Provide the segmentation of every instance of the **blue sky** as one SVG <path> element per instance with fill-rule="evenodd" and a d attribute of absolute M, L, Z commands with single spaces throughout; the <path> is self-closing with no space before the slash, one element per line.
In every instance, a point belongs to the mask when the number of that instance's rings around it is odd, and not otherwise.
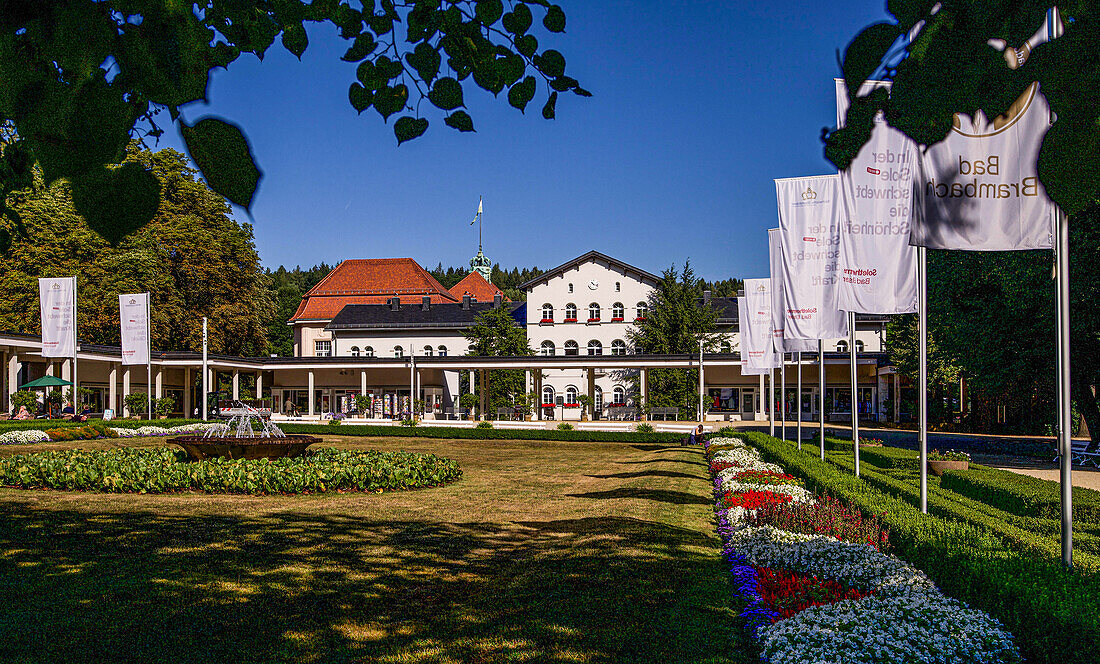
<path fill-rule="evenodd" d="M 262 63 L 247 55 L 213 76 L 209 106 L 191 105 L 183 114 L 190 122 L 212 113 L 243 125 L 264 174 L 253 208 L 257 244 L 265 267 L 334 263 L 345 258 L 411 256 L 425 266 L 466 264 L 477 248 L 477 230 L 469 225 L 480 195 L 485 197 L 485 254 L 503 266 L 553 267 L 593 248 L 654 272 L 690 258 L 698 274 L 709 279 L 767 276 L 766 228 L 777 225 L 773 178 L 834 172 L 822 156 L 820 128 L 836 124 L 832 78 L 839 74 L 835 56 L 862 27 L 885 17 L 883 1 L 757 3 L 601 0 L 560 0 L 568 17 L 567 33 L 539 40 L 566 55 L 568 72 L 596 95 L 588 100 L 566 94 L 559 101 L 554 122 L 541 119 L 542 90 L 524 115 L 484 91 L 468 89 L 465 99 L 478 133 L 461 134 L 445 126 L 434 108 L 425 112 L 432 124 L 425 136 L 398 147 L 391 129 L 372 108 L 358 116 L 346 99 L 356 66 L 338 60 L 347 46 L 330 26 L 314 25 L 302 63 L 276 44 Z M 183 149 L 180 139 L 169 130 L 159 145 Z"/>

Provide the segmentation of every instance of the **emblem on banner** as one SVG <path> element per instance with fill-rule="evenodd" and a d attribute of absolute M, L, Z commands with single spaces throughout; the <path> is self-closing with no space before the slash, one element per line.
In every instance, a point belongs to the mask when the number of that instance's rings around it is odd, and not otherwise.
<path fill-rule="evenodd" d="M 812 188 L 808 186 L 806 191 L 801 194 L 802 199 L 807 201 L 816 199 L 817 195 L 812 189 Z"/>
<path fill-rule="evenodd" d="M 763 284 L 759 284 L 756 291 L 762 293 L 766 291 L 766 287 Z"/>

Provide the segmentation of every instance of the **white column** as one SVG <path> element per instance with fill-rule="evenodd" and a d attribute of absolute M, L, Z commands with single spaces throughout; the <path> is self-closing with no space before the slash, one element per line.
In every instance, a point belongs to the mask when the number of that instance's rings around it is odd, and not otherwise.
<path fill-rule="evenodd" d="M 121 410 L 118 405 L 118 365 L 111 362 L 108 377 L 109 388 L 108 403 L 106 407 L 115 410 L 116 416 Z"/>
<path fill-rule="evenodd" d="M 315 381 L 314 372 L 311 368 L 308 372 L 308 415 L 312 417 L 315 413 Z"/>
<path fill-rule="evenodd" d="M 125 398 L 131 394 L 131 372 L 129 366 L 125 366 L 123 373 L 123 403 L 122 412 L 124 417 L 129 417 L 131 413 L 129 412 L 128 408 L 125 404 Z"/>
<path fill-rule="evenodd" d="M 21 364 L 17 353 L 13 353 L 7 357 L 6 363 L 7 383 L 7 409 L 9 413 L 11 409 L 11 398 L 18 389 L 18 378 L 21 368 Z"/>
<path fill-rule="evenodd" d="M 66 359 L 61 362 L 61 380 L 71 381 L 71 370 L 72 368 L 70 359 Z"/>
<path fill-rule="evenodd" d="M 367 374 L 366 370 L 360 370 L 360 394 L 365 395 L 367 392 Z"/>
<path fill-rule="evenodd" d="M 232 397 L 234 401 L 240 400 L 240 391 L 239 370 L 235 368 L 232 373 Z"/>
<path fill-rule="evenodd" d="M 468 375 L 469 379 L 468 384 L 469 382 L 469 393 L 474 395 L 475 391 L 475 374 L 474 370 L 470 370 Z"/>
<path fill-rule="evenodd" d="M 639 370 L 639 385 L 640 393 L 637 397 L 639 402 L 639 411 L 641 411 L 643 407 L 648 407 L 648 396 L 647 375 L 647 371 L 644 367 Z"/>
<path fill-rule="evenodd" d="M 50 376 L 55 376 L 55 369 L 53 360 L 47 359 L 46 362 L 46 368 L 45 375 Z"/>
<path fill-rule="evenodd" d="M 154 375 L 155 379 L 154 386 L 154 395 L 157 400 L 163 398 L 163 375 L 164 371 L 162 366 L 158 366 Z"/>
<path fill-rule="evenodd" d="M 9 380 L 7 368 L 8 356 L 6 348 L 0 355 L 0 365 L 3 369 L 0 373 L 0 412 L 5 413 L 10 413 L 9 393 L 8 388 Z"/>
<path fill-rule="evenodd" d="M 258 371 L 255 376 L 254 387 L 254 398 L 258 399 L 262 399 L 263 389 L 263 375 L 262 371 Z"/>
<path fill-rule="evenodd" d="M 759 398 L 756 405 L 754 418 L 758 421 L 763 420 L 765 415 L 765 404 L 766 400 L 765 395 L 765 379 L 764 374 L 759 374 L 759 385 L 758 390 Z"/>

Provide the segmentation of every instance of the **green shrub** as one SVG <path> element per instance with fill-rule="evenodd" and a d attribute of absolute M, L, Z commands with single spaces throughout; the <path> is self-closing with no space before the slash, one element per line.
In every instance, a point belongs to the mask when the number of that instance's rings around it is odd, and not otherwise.
<path fill-rule="evenodd" d="M 886 446 L 880 447 L 869 447 L 861 446 L 860 450 L 861 460 L 872 464 L 880 468 L 891 468 L 919 470 L 919 453 L 908 450 Z M 852 449 L 850 442 L 846 449 L 851 453 Z"/>
<path fill-rule="evenodd" d="M 37 393 L 29 390 L 20 390 L 11 395 L 10 400 L 12 408 L 12 415 L 17 415 L 21 407 L 26 407 L 28 411 L 32 414 L 36 413 L 38 408 L 38 398 Z"/>
<path fill-rule="evenodd" d="M 993 506 L 1015 515 L 1056 520 L 1060 518 L 1060 486 L 1058 482 L 1040 479 L 1003 470 L 973 465 L 969 470 L 953 470 L 945 472 L 941 480 L 941 487 Z M 1073 487 L 1073 520 L 1100 524 L 1100 492 L 1081 487 Z"/>
<path fill-rule="evenodd" d="M 507 429 L 492 429 L 420 426 L 413 429 L 401 427 L 373 425 L 347 424 L 339 427 L 293 423 L 280 423 L 280 429 L 287 433 L 304 433 L 314 435 L 323 435 L 327 433 L 332 435 L 394 438 L 403 437 L 455 440 L 522 440 L 588 442 L 615 442 L 649 444 L 679 444 L 684 436 L 674 433 L 658 433 L 614 432 L 583 430 Z"/>
<path fill-rule="evenodd" d="M 635 431 L 639 433 L 653 433 L 655 430 L 651 424 L 646 423 L 642 423 L 635 426 Z"/>
<path fill-rule="evenodd" d="M 883 525 L 890 529 L 890 540 L 896 554 L 925 571 L 945 592 L 987 612 L 1002 621 L 1013 634 L 1028 662 L 1057 663 L 1091 663 L 1100 644 L 1100 613 L 1095 608 L 1096 597 L 1100 597 L 1100 578 L 1095 574 L 1097 558 L 1086 555 L 1077 556 L 1078 570 L 1065 570 L 1056 557 L 1034 553 L 1046 546 L 1040 543 L 1025 549 L 1007 541 L 1001 534 L 948 515 L 922 514 L 914 505 L 870 484 L 872 475 L 884 482 L 902 483 L 879 473 L 864 471 L 862 478 L 779 440 L 759 433 L 740 433 L 740 437 L 760 449 L 764 459 L 782 465 L 787 473 L 804 478 L 808 487 L 820 493 L 836 497 L 870 515 L 879 515 Z M 947 500 L 937 499 L 930 493 L 930 509 L 935 501 L 947 512 L 950 506 Z"/>
<path fill-rule="evenodd" d="M 308 451 L 300 457 L 275 460 L 214 460 L 188 463 L 185 452 L 166 447 L 154 448 L 126 448 L 103 451 L 70 450 L 21 454 L 0 460 L 0 485 L 29 489 L 41 488 L 119 493 L 162 493 L 184 491 L 200 491 L 209 493 L 288 494 L 322 492 L 338 490 L 367 491 L 388 491 L 441 485 L 458 479 L 462 473 L 455 461 L 430 454 L 399 452 L 365 452 L 325 448 Z"/>
<path fill-rule="evenodd" d="M 146 393 L 132 393 L 124 397 L 124 403 L 131 416 L 138 415 L 148 415 L 148 399 Z"/>
<path fill-rule="evenodd" d="M 575 428 L 571 423 L 562 422 L 557 425 L 556 429 L 560 431 L 571 431 Z"/>
<path fill-rule="evenodd" d="M 419 426 L 419 421 L 412 417 L 408 417 L 401 420 L 400 425 L 404 427 L 415 427 Z"/>
<path fill-rule="evenodd" d="M 488 429 L 493 429 L 493 424 L 489 421 L 482 421 L 477 424 L 475 428 L 483 430 Z"/>

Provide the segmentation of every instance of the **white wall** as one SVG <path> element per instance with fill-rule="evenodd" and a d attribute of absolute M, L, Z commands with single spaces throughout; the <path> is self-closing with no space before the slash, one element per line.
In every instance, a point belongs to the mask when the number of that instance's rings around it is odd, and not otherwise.
<path fill-rule="evenodd" d="M 439 356 L 439 346 L 445 346 L 448 356 L 458 356 L 466 354 L 469 343 L 461 330 L 421 330 L 413 331 L 396 328 L 391 331 L 338 331 L 334 344 L 334 356 L 351 356 L 351 349 L 354 345 L 362 351 L 368 346 L 373 347 L 375 357 L 394 358 L 394 346 L 402 346 L 405 356 L 410 355 L 410 347 L 415 350 L 415 356 L 426 356 L 425 346 L 432 346 L 433 356 Z"/>

